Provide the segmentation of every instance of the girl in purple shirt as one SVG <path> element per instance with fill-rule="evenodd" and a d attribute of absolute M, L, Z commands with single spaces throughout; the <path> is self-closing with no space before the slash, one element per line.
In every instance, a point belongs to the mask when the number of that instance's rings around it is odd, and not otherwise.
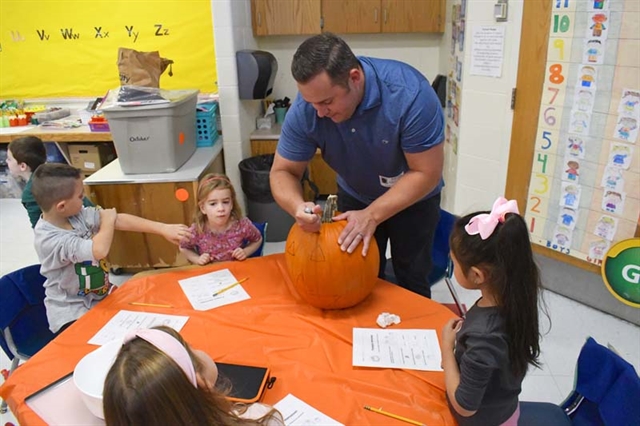
<path fill-rule="evenodd" d="M 236 193 L 227 176 L 220 174 L 208 174 L 199 182 L 197 197 L 198 208 L 194 215 L 194 222 L 190 228 L 192 235 L 190 239 L 181 242 L 180 250 L 192 264 L 205 265 L 211 262 L 237 260 L 241 261 L 252 255 L 261 246 L 262 240 L 260 231 L 254 226 L 250 220 L 242 215 L 242 211 L 237 201 Z"/>

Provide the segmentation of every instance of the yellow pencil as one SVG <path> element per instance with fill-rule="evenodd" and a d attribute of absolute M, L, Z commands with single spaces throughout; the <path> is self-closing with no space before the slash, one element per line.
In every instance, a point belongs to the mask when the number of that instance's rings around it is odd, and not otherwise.
<path fill-rule="evenodd" d="M 149 303 L 137 302 L 131 302 L 128 304 L 133 305 L 139 306 L 156 307 L 170 308 L 174 307 L 172 305 L 158 304 Z"/>
<path fill-rule="evenodd" d="M 383 409 L 375 408 L 367 405 L 363 407 L 366 408 L 364 409 L 383 415 L 408 423 L 419 426 L 426 426 L 425 424 L 414 420 L 410 419 L 394 414 L 381 410 Z"/>
<path fill-rule="evenodd" d="M 214 297 L 221 294 L 221 293 L 225 292 L 230 289 L 244 282 L 249 278 L 247 277 L 246 277 L 226 287 L 225 287 L 213 294 Z"/>

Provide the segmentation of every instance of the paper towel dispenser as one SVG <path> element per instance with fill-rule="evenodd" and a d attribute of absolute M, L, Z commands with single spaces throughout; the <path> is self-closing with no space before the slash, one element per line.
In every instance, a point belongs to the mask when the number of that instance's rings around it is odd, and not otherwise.
<path fill-rule="evenodd" d="M 275 58 L 270 52 L 255 50 L 242 50 L 236 52 L 239 94 L 240 99 L 263 99 L 271 94 L 278 66 Z"/>

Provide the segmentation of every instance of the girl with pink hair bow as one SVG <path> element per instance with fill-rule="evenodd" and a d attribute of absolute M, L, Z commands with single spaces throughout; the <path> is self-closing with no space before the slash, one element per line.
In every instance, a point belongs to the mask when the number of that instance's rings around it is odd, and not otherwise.
<path fill-rule="evenodd" d="M 466 289 L 480 289 L 482 296 L 467 313 L 465 319 L 452 319 L 442 330 L 442 364 L 445 374 L 446 395 L 452 412 L 460 425 L 516 425 L 520 414 L 518 394 L 529 365 L 539 366 L 540 346 L 539 342 L 538 299 L 540 284 L 539 272 L 534 260 L 526 223 L 519 214 L 516 201 L 499 197 L 490 212 L 479 212 L 462 217 L 455 223 L 450 239 L 451 254 L 456 281 Z"/>

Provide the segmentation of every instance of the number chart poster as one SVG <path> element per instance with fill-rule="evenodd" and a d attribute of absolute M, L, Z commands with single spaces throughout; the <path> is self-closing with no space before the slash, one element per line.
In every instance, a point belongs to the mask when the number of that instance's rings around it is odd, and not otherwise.
<path fill-rule="evenodd" d="M 617 242 L 634 236 L 640 213 L 640 172 L 638 126 L 640 119 L 640 5 L 637 0 L 553 0 L 545 76 L 526 212 L 526 217 L 534 242 L 574 257 L 599 265 L 610 247 Z"/>
<path fill-rule="evenodd" d="M 83 96 L 99 96 L 120 85 L 117 63 L 119 46 L 142 51 L 159 51 L 161 57 L 173 60 L 171 77 L 168 69 L 161 75 L 160 86 L 164 89 L 199 89 L 204 92 L 216 92 L 216 68 L 211 7 L 210 0 L 129 1 L 43 0 L 27 2 L 23 1 L 1 0 L 0 5 L 0 98 L 41 98 Z"/>

